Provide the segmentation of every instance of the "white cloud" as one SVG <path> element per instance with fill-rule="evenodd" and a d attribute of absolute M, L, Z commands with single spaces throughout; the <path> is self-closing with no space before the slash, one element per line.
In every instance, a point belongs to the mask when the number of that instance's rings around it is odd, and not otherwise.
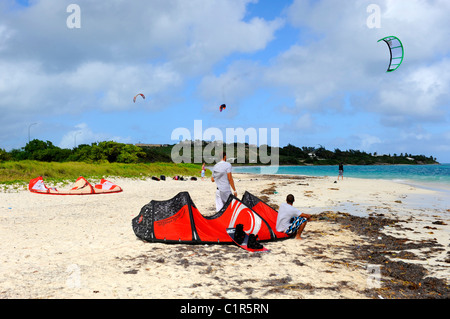
<path fill-rule="evenodd" d="M 250 0 L 213 1 L 205 0 L 171 0 L 133 1 L 133 5 L 124 0 L 108 1 L 107 7 L 103 2 L 82 0 L 76 2 L 81 10 L 81 29 L 69 29 L 65 22 L 70 13 L 65 12 L 67 4 L 63 1 L 40 0 L 21 10 L 11 10 L 4 3 L 0 17 L 0 46 L 3 50 L 0 59 L 0 109 L 6 113 L 14 107 L 30 113 L 42 112 L 43 107 L 48 115 L 79 112 L 86 109 L 121 110 L 133 109 L 137 106 L 130 102 L 135 93 L 144 92 L 149 96 L 145 107 L 152 109 L 161 108 L 173 102 L 187 80 L 205 72 L 209 72 L 213 65 L 228 55 L 237 52 L 249 53 L 263 49 L 274 37 L 274 32 L 282 26 L 281 20 L 267 21 L 260 18 L 245 20 L 246 7 Z"/>
<path fill-rule="evenodd" d="M 36 0 L 30 7 L 10 8 L 12 2 L 0 2 L 0 143 L 11 138 L 11 132 L 26 127 L 28 123 L 62 116 L 73 117 L 88 111 L 93 113 L 151 111 L 155 114 L 175 105 L 192 91 L 205 110 L 216 111 L 221 102 L 233 105 L 222 118 L 233 119 L 247 109 L 247 102 L 257 101 L 260 95 L 265 95 L 264 111 L 257 115 L 288 129 L 309 127 L 313 130 L 320 123 L 323 136 L 339 131 L 336 139 L 349 137 L 355 143 L 370 147 L 376 144 L 376 136 L 385 141 L 386 137 L 379 134 L 383 129 L 403 129 L 429 123 L 441 125 L 448 120 L 450 77 L 450 43 L 448 39 L 450 2 L 446 0 L 362 0 L 346 1 L 324 0 L 294 0 L 277 19 L 270 20 L 248 15 L 248 4 L 259 5 L 255 0 L 212 1 L 208 0 L 110 0 L 107 5 L 102 1 L 79 0 L 82 21 L 80 29 L 69 29 L 66 25 L 68 1 Z M 389 53 L 385 44 L 376 41 L 387 35 L 398 35 L 405 47 L 405 59 L 398 71 L 386 73 Z M 350 126 L 347 132 L 337 129 L 335 118 L 348 119 L 354 112 L 361 119 L 373 118 L 375 132 Z M 381 9 L 381 29 L 367 27 L 367 5 L 377 3 Z M 133 96 L 138 92 L 146 93 L 146 103 L 132 103 Z M 353 138 L 359 129 L 368 135 L 364 140 Z M 69 146 L 74 144 L 69 132 L 65 143 Z M 86 121 L 81 114 L 74 122 Z M 404 136 L 405 141 L 418 139 Z M 276 114 L 270 116 L 271 107 Z"/>
<path fill-rule="evenodd" d="M 448 16 L 450 5 L 448 1 L 416 1 L 410 0 L 378 1 L 382 9 L 382 29 L 371 29 L 366 26 L 367 13 L 365 8 L 374 1 L 355 1 L 353 4 L 327 0 L 313 2 L 304 0 L 296 0 L 287 10 L 288 21 L 294 26 L 302 28 L 299 42 L 278 56 L 271 67 L 266 70 L 265 76 L 268 83 L 290 89 L 290 94 L 295 97 L 295 109 L 300 113 L 304 110 L 317 113 L 340 111 L 344 108 L 346 95 L 342 92 L 356 93 L 352 104 L 356 111 L 366 111 L 379 113 L 384 117 L 383 124 L 396 117 L 401 121 L 443 120 L 444 111 L 442 107 L 448 101 L 450 65 L 448 59 L 442 58 L 441 53 L 449 54 L 450 43 L 442 43 L 448 32 Z M 405 49 L 405 59 L 401 67 L 395 72 L 386 73 L 389 55 L 387 46 L 376 41 L 386 35 L 397 35 L 402 39 Z"/>
<path fill-rule="evenodd" d="M 374 145 L 377 145 L 382 143 L 382 141 L 379 137 L 367 134 L 361 134 L 359 137 L 361 141 L 360 148 L 362 150 L 368 151 L 372 150 Z"/>
<path fill-rule="evenodd" d="M 13 32 L 9 28 L 4 25 L 0 25 L 0 53 L 7 45 L 8 40 L 13 36 Z"/>
<path fill-rule="evenodd" d="M 75 125 L 75 128 L 63 136 L 60 143 L 59 143 L 58 147 L 71 149 L 81 144 L 89 144 L 93 142 L 98 142 L 102 141 L 111 140 L 122 143 L 129 143 L 131 142 L 129 138 L 125 138 L 118 136 L 113 136 L 100 132 L 95 132 L 85 123 L 82 123 Z"/>
<path fill-rule="evenodd" d="M 83 92 L 90 95 L 85 97 L 91 100 L 91 106 L 94 105 L 106 111 L 121 110 L 131 109 L 136 106 L 132 102 L 133 96 L 138 93 L 144 93 L 148 97 L 146 107 L 154 109 L 158 107 L 157 100 L 160 95 L 180 87 L 182 83 L 182 76 L 167 65 L 160 65 L 156 66 L 146 65 L 126 65 L 108 64 L 101 62 L 94 62 L 81 65 L 76 71 L 67 75 L 66 80 L 67 86 L 76 92 Z"/>
<path fill-rule="evenodd" d="M 383 114 L 385 122 L 392 122 L 392 118 L 397 119 L 395 122 L 407 122 L 440 121 L 445 120 L 445 116 L 449 99 L 450 81 L 450 60 L 445 59 L 428 66 L 423 66 L 413 70 L 408 70 L 406 76 L 396 82 L 390 81 L 385 85 L 381 85 L 375 100 L 377 107 L 374 111 Z"/>
<path fill-rule="evenodd" d="M 45 62 L 45 68 L 61 68 L 66 69 L 87 61 L 97 61 L 134 64 L 159 59 L 164 63 L 172 63 L 174 68 L 185 73 L 196 74 L 206 70 L 222 58 L 234 52 L 252 52 L 263 49 L 269 41 L 273 40 L 274 33 L 281 25 L 280 20 L 268 21 L 255 17 L 249 21 L 244 21 L 247 4 L 252 1 L 246 0 L 212 1 L 206 0 L 134 0 L 132 4 L 125 0 L 108 1 L 108 5 L 100 1 L 81 0 L 77 2 L 81 10 L 81 29 L 69 29 L 66 24 L 66 20 L 70 13 L 65 11 L 67 3 L 50 0 L 40 0 L 30 7 L 5 18 L 10 28 L 16 31 L 12 40 L 9 53 L 26 59 L 37 58 Z"/>
<path fill-rule="evenodd" d="M 294 128 L 301 131 L 310 131 L 314 130 L 315 124 L 314 126 L 314 122 L 310 114 L 308 113 L 301 115 L 299 118 L 295 120 Z"/>
<path fill-rule="evenodd" d="M 233 108 L 237 107 L 244 98 L 253 94 L 256 89 L 261 86 L 260 70 L 261 72 L 260 66 L 250 61 L 237 61 L 229 66 L 226 72 L 218 76 L 210 75 L 203 77 L 201 82 L 198 87 L 198 93 L 206 103 L 204 108 L 209 111 L 216 112 L 220 104 L 224 103 L 228 105 L 233 105 Z M 227 110 L 227 112 L 233 111 L 235 110 Z"/>

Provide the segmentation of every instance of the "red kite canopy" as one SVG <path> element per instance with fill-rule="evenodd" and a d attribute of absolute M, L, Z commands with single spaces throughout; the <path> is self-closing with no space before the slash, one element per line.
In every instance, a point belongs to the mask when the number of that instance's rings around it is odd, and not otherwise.
<path fill-rule="evenodd" d="M 157 201 L 153 200 L 142 208 L 139 214 L 132 221 L 132 227 L 137 237 L 148 242 L 203 244 L 208 243 L 230 244 L 234 243 L 227 232 L 227 228 L 233 228 L 238 224 L 243 224 L 245 233 L 258 235 L 259 241 L 265 241 L 289 238 L 287 234 L 276 231 L 277 212 L 272 208 L 248 192 L 244 194 L 242 201 L 231 195 L 222 209 L 214 215 L 206 217 L 201 214 L 192 201 L 188 192 L 181 192 L 171 199 L 164 201 Z"/>
<path fill-rule="evenodd" d="M 42 194 L 61 195 L 86 195 L 97 194 L 114 193 L 121 192 L 122 188 L 115 184 L 102 178 L 100 184 L 93 186 L 83 177 L 81 175 L 76 181 L 72 188 L 68 190 L 62 191 L 52 187 L 52 188 L 47 187 L 44 182 L 41 176 L 34 179 L 30 180 L 29 186 L 29 190 L 34 193 Z"/>
<path fill-rule="evenodd" d="M 136 99 L 139 95 L 142 96 L 143 99 L 145 99 L 145 98 L 144 94 L 141 93 L 137 94 L 135 97 L 134 95 L 133 101 L 136 102 Z"/>
<path fill-rule="evenodd" d="M 220 105 L 219 110 L 220 108 L 220 112 L 222 112 L 225 108 L 226 110 L 226 106 L 227 105 L 224 104 Z"/>

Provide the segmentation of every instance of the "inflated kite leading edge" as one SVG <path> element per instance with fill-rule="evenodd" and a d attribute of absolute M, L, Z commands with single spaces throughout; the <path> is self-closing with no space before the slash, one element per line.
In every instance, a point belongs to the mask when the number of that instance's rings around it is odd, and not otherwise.
<path fill-rule="evenodd" d="M 98 194 L 115 193 L 122 192 L 122 188 L 119 186 L 105 179 L 101 179 L 100 183 L 93 186 L 83 177 L 81 176 L 77 179 L 75 183 L 71 189 L 61 191 L 53 187 L 47 187 L 44 182 L 42 177 L 40 175 L 39 177 L 32 179 L 29 184 L 29 191 L 35 193 L 39 194 L 60 195 L 89 195 Z"/>
<path fill-rule="evenodd" d="M 402 42 L 397 37 L 393 36 L 388 36 L 378 40 L 378 42 L 383 41 L 386 43 L 389 49 L 390 55 L 390 61 L 389 66 L 387 70 L 387 72 L 392 72 L 396 70 L 402 64 L 404 56 L 404 50 Z"/>

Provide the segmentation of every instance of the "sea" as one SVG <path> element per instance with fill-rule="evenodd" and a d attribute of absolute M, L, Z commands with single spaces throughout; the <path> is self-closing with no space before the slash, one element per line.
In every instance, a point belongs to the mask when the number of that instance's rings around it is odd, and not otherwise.
<path fill-rule="evenodd" d="M 344 165 L 344 177 L 362 178 L 371 179 L 383 179 L 392 180 L 400 182 L 413 183 L 418 183 L 426 185 L 445 188 L 450 187 L 450 163 L 446 164 L 430 165 Z M 314 165 L 312 166 L 279 166 L 277 170 L 276 174 L 287 175 L 320 176 L 338 176 L 338 165 Z M 238 166 L 233 168 L 233 172 L 240 173 L 262 174 L 265 168 L 257 166 Z"/>
<path fill-rule="evenodd" d="M 423 195 L 409 198 L 409 204 L 414 207 L 428 209 L 438 209 L 447 211 L 450 207 L 450 163 L 445 164 L 429 165 L 344 165 L 344 179 L 347 177 L 356 178 L 389 180 L 409 185 L 420 188 L 436 191 L 438 195 L 432 197 Z M 274 174 L 287 175 L 314 176 L 320 177 L 327 176 L 338 178 L 338 165 L 318 165 L 316 166 L 279 166 Z M 255 166 L 233 166 L 233 172 L 239 173 L 262 174 L 268 170 L 263 167 Z M 271 169 L 271 175 L 275 170 Z"/>

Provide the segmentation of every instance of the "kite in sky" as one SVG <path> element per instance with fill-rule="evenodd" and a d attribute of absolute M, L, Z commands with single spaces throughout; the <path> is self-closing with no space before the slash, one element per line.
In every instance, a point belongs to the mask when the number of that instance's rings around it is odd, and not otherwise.
<path fill-rule="evenodd" d="M 136 100 L 136 99 L 139 95 L 142 96 L 143 99 L 145 99 L 145 96 L 141 93 L 137 94 L 136 96 L 134 96 L 133 100 L 135 104 Z"/>
<path fill-rule="evenodd" d="M 226 110 L 226 106 L 227 105 L 224 104 L 220 105 L 219 110 L 220 108 L 220 112 L 222 112 L 225 108 Z"/>
<path fill-rule="evenodd" d="M 388 36 L 378 40 L 378 42 L 383 41 L 387 44 L 390 52 L 390 61 L 389 66 L 387 70 L 387 72 L 391 72 L 396 70 L 401 64 L 403 61 L 404 53 L 404 49 L 402 43 L 397 37 L 393 36 Z"/>

